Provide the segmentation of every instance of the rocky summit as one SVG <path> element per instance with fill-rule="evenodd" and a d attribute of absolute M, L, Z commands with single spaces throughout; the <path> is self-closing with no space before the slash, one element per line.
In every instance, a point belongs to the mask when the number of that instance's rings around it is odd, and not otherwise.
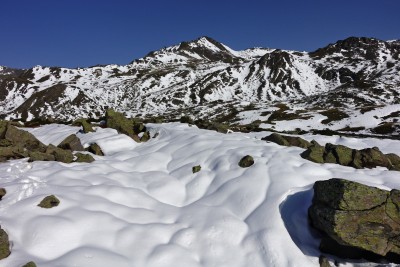
<path fill-rule="evenodd" d="M 354 115 L 359 116 L 384 106 L 399 104 L 400 41 L 384 41 L 372 38 L 350 37 L 311 52 L 303 52 L 264 48 L 258 48 L 236 51 L 210 37 L 202 37 L 195 40 L 181 43 L 152 52 L 126 65 L 108 65 L 74 69 L 38 66 L 25 70 L 0 67 L 0 116 L 7 119 L 57 121 L 72 121 L 80 117 L 99 118 L 110 108 L 125 112 L 129 116 L 149 117 L 161 115 L 174 120 L 183 114 L 199 119 L 211 119 L 217 122 L 242 123 L 256 121 L 268 123 L 264 128 L 283 127 L 275 124 L 283 120 L 319 120 L 327 129 L 374 134 L 398 134 L 400 130 L 398 123 L 399 113 L 388 111 L 384 114 L 370 114 L 369 119 L 376 120 L 375 126 L 364 122 L 355 126 L 350 122 L 331 125 Z M 298 126 L 304 130 L 309 128 Z"/>

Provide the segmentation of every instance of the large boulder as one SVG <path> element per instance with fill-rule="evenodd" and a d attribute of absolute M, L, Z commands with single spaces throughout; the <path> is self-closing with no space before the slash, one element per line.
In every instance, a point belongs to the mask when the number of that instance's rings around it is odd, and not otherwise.
<path fill-rule="evenodd" d="M 71 124 L 74 126 L 81 126 L 84 133 L 94 132 L 94 130 L 90 122 L 89 122 L 85 119 L 81 118 L 76 120 Z"/>
<path fill-rule="evenodd" d="M 14 144 L 18 144 L 22 146 L 26 149 L 30 151 L 46 152 L 46 146 L 42 143 L 32 134 L 26 131 L 19 129 L 16 127 L 12 125 L 8 125 L 7 130 L 5 136 L 6 139 L 14 143 Z"/>
<path fill-rule="evenodd" d="M 74 134 L 71 134 L 62 141 L 58 146 L 60 148 L 73 151 L 83 151 L 85 150 L 81 143 L 79 138 Z"/>
<path fill-rule="evenodd" d="M 93 143 L 87 148 L 87 152 L 88 151 L 96 155 L 103 156 L 104 156 L 104 154 L 101 148 L 98 144 L 94 143 Z"/>
<path fill-rule="evenodd" d="M 347 250 L 353 248 L 363 253 L 354 255 L 354 258 L 371 253 L 371 255 L 379 255 L 383 257 L 390 256 L 390 260 L 400 261 L 400 215 L 399 211 L 400 203 L 400 191 L 395 189 L 390 192 L 388 191 L 354 182 L 343 179 L 334 178 L 326 181 L 317 181 L 314 185 L 314 194 L 312 205 L 309 209 L 309 214 L 311 225 L 323 232 L 328 237 L 323 239 L 325 243 L 320 246 L 327 252 L 333 254 L 337 251 Z M 332 240 L 338 244 L 334 247 L 330 241 L 326 242 L 327 238 Z M 340 250 L 337 246 L 342 246 Z M 329 243 L 331 245 L 323 245 Z"/>
<path fill-rule="evenodd" d="M 283 146 L 294 146 L 302 148 L 307 148 L 311 146 L 311 143 L 299 137 L 283 135 L 276 133 L 272 133 L 272 134 L 261 139 L 263 140 L 273 142 Z"/>
<path fill-rule="evenodd" d="M 325 162 L 324 159 L 325 148 L 317 143 L 317 142 L 313 140 L 307 150 L 304 151 L 299 155 L 303 158 L 311 161 L 317 163 L 323 163 Z"/>
<path fill-rule="evenodd" d="M 389 161 L 390 161 L 391 165 L 390 169 L 393 170 L 400 171 L 400 156 L 397 155 L 392 153 L 390 153 L 385 155 Z"/>
<path fill-rule="evenodd" d="M 137 142 L 140 142 L 140 139 L 134 131 L 134 121 L 125 117 L 122 113 L 110 109 L 106 111 L 106 121 L 107 127 L 115 129 L 120 133 L 125 134 L 132 138 L 133 139 Z"/>
<path fill-rule="evenodd" d="M 11 252 L 10 249 L 10 245 L 8 235 L 0 226 L 0 259 L 3 259 L 9 256 Z"/>
<path fill-rule="evenodd" d="M 46 153 L 54 156 L 56 161 L 62 162 L 65 163 L 69 163 L 73 162 L 73 157 L 74 159 L 72 152 L 69 150 L 65 150 L 50 144 L 47 148 Z"/>

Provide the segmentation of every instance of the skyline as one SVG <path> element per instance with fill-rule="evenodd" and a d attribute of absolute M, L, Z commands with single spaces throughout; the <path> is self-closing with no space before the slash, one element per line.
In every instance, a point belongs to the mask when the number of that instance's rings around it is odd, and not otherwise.
<path fill-rule="evenodd" d="M 382 0 L 378 5 L 373 0 L 347 2 L 343 0 L 332 2 L 323 2 L 309 1 L 302 4 L 292 0 L 282 1 L 278 3 L 267 1 L 248 1 L 244 3 L 238 0 L 213 2 L 209 0 L 198 2 L 191 2 L 179 0 L 171 1 L 150 1 L 143 3 L 138 1 L 118 0 L 112 2 L 88 0 L 83 3 L 75 0 L 52 2 L 48 0 L 37 2 L 22 0 L 17 2 L 5 1 L 3 5 L 5 12 L 0 19 L 2 30 L 0 45 L 0 65 L 15 68 L 29 68 L 36 65 L 68 67 L 72 68 L 108 64 L 124 65 L 155 50 L 196 39 L 202 36 L 208 36 L 236 50 L 241 50 L 254 47 L 263 47 L 303 51 L 312 51 L 351 36 L 364 37 L 371 37 L 383 40 L 400 39 L 400 16 L 396 15 L 400 7 L 400 1 Z"/>

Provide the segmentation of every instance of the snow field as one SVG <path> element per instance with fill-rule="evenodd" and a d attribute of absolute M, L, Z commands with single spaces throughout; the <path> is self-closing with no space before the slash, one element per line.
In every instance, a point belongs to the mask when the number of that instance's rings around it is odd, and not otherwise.
<path fill-rule="evenodd" d="M 95 141 L 101 146 L 106 156 L 97 156 L 95 162 L 66 164 L 55 162 L 37 162 L 29 163 L 25 160 L 17 160 L 0 164 L 1 186 L 7 188 L 7 194 L 0 203 L 0 225 L 8 232 L 12 245 L 12 255 L 0 261 L 0 266 L 11 267 L 21 266 L 32 259 L 40 267 L 140 266 L 153 267 L 199 267 L 228 266 L 242 267 L 287 266 L 318 266 L 318 242 L 307 224 L 307 209 L 311 203 L 313 183 L 318 180 L 341 177 L 385 188 L 400 187 L 399 174 L 382 168 L 359 170 L 332 164 L 316 164 L 302 159 L 299 155 L 303 150 L 299 148 L 283 147 L 259 140 L 254 134 L 231 133 L 225 135 L 177 123 L 148 125 L 152 135 L 160 134 L 146 143 L 137 144 L 111 129 L 99 129 L 94 133 L 77 135 L 86 146 Z M 57 144 L 71 133 L 76 133 L 80 128 L 61 125 L 46 125 L 29 131 L 45 143 Z M 50 209 L 42 209 L 36 206 L 44 196 L 55 194 L 61 201 L 60 206 Z M 239 159 L 248 154 L 255 158 L 254 166 L 243 169 L 238 166 Z M 356 147 L 372 143 L 347 139 L 340 142 L 353 142 Z M 400 147 L 398 141 L 381 142 L 388 147 Z M 202 170 L 194 175 L 191 168 L 201 164 Z M 361 266 L 363 263 L 348 263 L 341 266 Z"/>

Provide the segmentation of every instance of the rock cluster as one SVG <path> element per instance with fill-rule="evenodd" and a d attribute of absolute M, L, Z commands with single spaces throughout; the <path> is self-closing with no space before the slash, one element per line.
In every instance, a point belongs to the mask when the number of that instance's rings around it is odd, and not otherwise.
<path fill-rule="evenodd" d="M 301 154 L 302 158 L 318 163 L 334 163 L 346 166 L 350 166 L 358 169 L 365 168 L 374 168 L 379 166 L 388 168 L 390 170 L 400 171 L 400 157 L 395 154 L 384 154 L 376 147 L 357 150 L 341 145 L 335 145 L 328 143 L 324 146 L 319 145 L 317 142 L 313 141 L 306 151 Z"/>
<path fill-rule="evenodd" d="M 272 133 L 272 134 L 261 139 L 261 140 L 273 142 L 283 146 L 294 146 L 302 148 L 307 148 L 311 146 L 311 143 L 299 137 L 283 135 L 276 133 Z"/>
<path fill-rule="evenodd" d="M 28 132 L 18 128 L 8 121 L 0 121 L 0 162 L 13 159 L 29 158 L 29 161 L 57 161 L 65 163 L 80 162 L 90 162 L 94 160 L 92 156 L 88 155 L 84 156 L 85 157 L 79 156 L 74 157 L 73 151 L 85 151 L 78 137 L 74 133 L 66 138 L 57 146 L 51 144 L 47 146 L 42 143 L 34 136 Z"/>
<path fill-rule="evenodd" d="M 324 252 L 336 255 L 340 257 L 376 259 L 383 258 L 396 262 L 400 262 L 400 191 L 395 189 L 388 191 L 354 182 L 342 179 L 335 178 L 325 181 L 317 181 L 314 185 L 314 195 L 309 212 L 310 221 L 313 226 L 325 234 L 320 245 L 320 249 Z"/>

